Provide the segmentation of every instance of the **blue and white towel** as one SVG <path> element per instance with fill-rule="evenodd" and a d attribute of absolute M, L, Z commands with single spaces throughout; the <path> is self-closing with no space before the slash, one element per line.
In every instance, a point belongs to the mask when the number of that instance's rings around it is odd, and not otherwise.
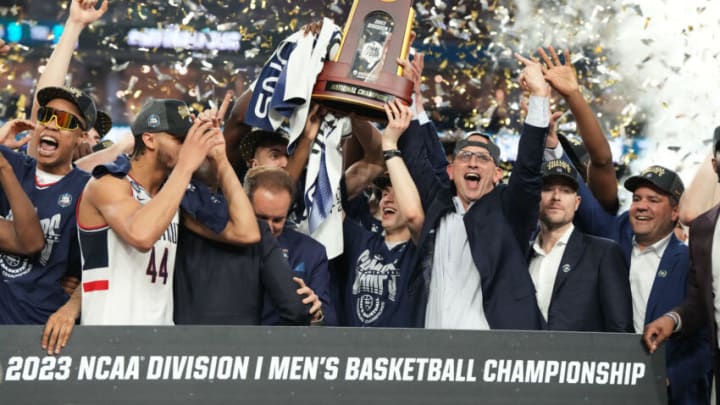
<path fill-rule="evenodd" d="M 333 57 L 339 48 L 342 30 L 331 20 L 324 18 L 322 29 L 317 36 L 307 35 L 300 31 L 283 40 L 265 64 L 258 78 L 252 85 L 253 93 L 244 119 L 248 125 L 271 131 L 276 130 L 285 120 L 289 121 L 289 149 L 293 149 L 297 140 L 301 135 L 308 115 L 312 90 L 325 61 Z M 340 145 L 342 137 L 350 132 L 350 120 L 346 118 L 336 118 L 329 113 L 324 119 L 309 156 L 304 189 L 305 211 L 298 227 L 311 235 L 326 247 L 328 258 L 333 258 L 343 253 L 342 226 L 342 210 L 340 202 L 340 182 L 343 172 L 342 155 Z"/>

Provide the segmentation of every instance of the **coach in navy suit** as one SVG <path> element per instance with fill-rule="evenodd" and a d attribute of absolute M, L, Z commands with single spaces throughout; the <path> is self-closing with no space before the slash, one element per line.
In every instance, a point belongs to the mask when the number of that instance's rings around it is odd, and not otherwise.
<path fill-rule="evenodd" d="M 557 330 L 611 332 L 633 332 L 632 304 L 627 264 L 622 252 L 614 241 L 585 234 L 574 227 L 572 221 L 581 200 L 577 193 L 579 185 L 577 172 L 570 164 L 562 160 L 552 160 L 543 164 L 543 182 L 540 205 L 540 230 L 533 244 L 529 269 L 537 294 L 537 300 L 548 330 Z"/>
<path fill-rule="evenodd" d="M 629 211 L 617 216 L 610 214 L 603 209 L 584 185 L 580 183 L 580 194 L 583 200 L 576 218 L 576 225 L 587 232 L 612 239 L 618 242 L 630 264 L 630 276 L 633 305 L 634 328 L 636 333 L 642 333 L 645 325 L 681 304 L 685 298 L 688 274 L 690 265 L 688 247 L 676 238 L 673 231 L 678 219 L 678 201 L 684 190 L 683 183 L 676 173 L 661 166 L 651 166 L 638 175 L 628 178 L 624 184 L 626 189 L 633 192 L 633 201 Z M 708 376 L 710 369 L 710 350 L 705 338 L 706 330 L 701 330 L 693 334 L 671 338 L 666 349 L 666 364 L 669 383 L 668 392 L 671 404 L 708 404 L 710 400 L 710 384 Z"/>
<path fill-rule="evenodd" d="M 433 328 L 476 329 L 540 329 L 542 324 L 532 282 L 527 271 L 527 257 L 531 235 L 536 225 L 541 182 L 540 172 L 545 138 L 549 124 L 548 103 L 549 89 L 538 64 L 523 58 L 526 65 L 522 81 L 532 93 L 529 103 L 529 111 L 519 145 L 518 155 L 509 184 L 500 184 L 503 172 L 498 166 L 500 149 L 489 139 L 475 131 L 457 143 L 454 160 L 447 168 L 447 176 L 438 173 L 436 165 L 443 150 L 436 136 L 428 136 L 423 139 L 401 139 L 401 148 L 407 165 L 420 193 L 426 215 L 419 242 L 420 262 L 412 276 L 403 306 L 407 312 L 414 311 L 417 325 Z"/>

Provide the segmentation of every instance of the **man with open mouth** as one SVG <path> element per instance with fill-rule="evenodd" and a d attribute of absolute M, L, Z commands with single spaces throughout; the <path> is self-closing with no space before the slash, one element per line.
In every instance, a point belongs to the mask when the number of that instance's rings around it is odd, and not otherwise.
<path fill-rule="evenodd" d="M 472 131 L 456 144 L 454 160 L 448 165 L 437 135 L 424 139 L 402 140 L 400 146 L 413 179 L 417 184 L 425 211 L 425 219 L 419 242 L 420 257 L 402 310 L 413 314 L 418 326 L 443 329 L 540 329 L 541 321 L 532 281 L 528 272 L 527 256 L 531 235 L 537 223 L 540 195 L 543 146 L 549 125 L 549 88 L 538 62 L 519 56 L 519 60 L 526 66 L 520 77 L 520 84 L 530 93 L 529 110 L 519 145 L 518 154 L 509 183 L 501 184 L 502 172 L 499 167 L 500 149 L 484 134 Z M 436 170 L 444 164 L 447 168 L 446 172 Z"/>
<path fill-rule="evenodd" d="M 23 189 L 36 209 L 45 238 L 45 246 L 38 255 L 29 256 L 15 255 L 4 252 L 0 253 L 0 269 L 3 281 L 0 285 L 0 324 L 41 324 L 69 299 L 61 285 L 61 279 L 67 275 L 80 278 L 80 260 L 77 239 L 75 208 L 82 190 L 89 178 L 89 174 L 72 166 L 73 153 L 80 143 L 87 138 L 87 131 L 96 124 L 97 110 L 94 102 L 88 95 L 76 89 L 64 87 L 45 87 L 37 93 L 38 108 L 37 121 L 29 146 L 30 157 L 0 146 L 0 150 L 11 165 Z M 0 197 L 0 211 L 6 217 L 10 214 L 5 196 Z"/>

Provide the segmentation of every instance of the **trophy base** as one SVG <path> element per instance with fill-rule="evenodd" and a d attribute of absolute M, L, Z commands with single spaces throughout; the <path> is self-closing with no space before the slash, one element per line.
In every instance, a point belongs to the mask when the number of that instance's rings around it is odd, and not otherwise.
<path fill-rule="evenodd" d="M 380 72 L 378 80 L 370 82 L 348 78 L 350 69 L 349 64 L 327 61 L 317 80 L 312 93 L 312 100 L 330 109 L 344 113 L 354 113 L 359 116 L 376 121 L 386 121 L 387 117 L 384 108 L 384 104 L 398 98 L 405 105 L 411 105 L 412 101 L 413 82 L 395 74 Z"/>

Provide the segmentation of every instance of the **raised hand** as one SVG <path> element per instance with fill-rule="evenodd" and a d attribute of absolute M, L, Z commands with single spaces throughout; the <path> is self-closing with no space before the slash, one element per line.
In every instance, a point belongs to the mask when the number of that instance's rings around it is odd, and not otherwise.
<path fill-rule="evenodd" d="M 514 54 L 517 60 L 525 65 L 525 67 L 519 77 L 519 82 L 522 89 L 531 93 L 531 95 L 545 97 L 549 97 L 550 93 L 550 87 L 544 78 L 542 66 L 536 58 L 529 59 L 518 54 Z"/>
<path fill-rule="evenodd" d="M 69 22 L 81 24 L 83 26 L 89 25 L 100 19 L 108 9 L 109 0 L 102 0 L 102 4 L 99 8 L 95 8 L 99 0 L 71 0 L 70 13 L 68 20 Z"/>
<path fill-rule="evenodd" d="M 554 48 L 549 45 L 550 58 L 542 47 L 538 51 L 545 65 L 543 68 L 544 77 L 556 91 L 564 97 L 567 97 L 574 93 L 579 91 L 579 86 L 576 73 L 570 61 L 570 55 L 568 50 L 564 50 L 564 63 L 561 63 L 559 58 Z"/>
<path fill-rule="evenodd" d="M 559 140 L 557 132 L 557 124 L 556 126 L 557 121 L 564 113 L 560 111 L 555 111 L 557 112 L 552 113 L 550 117 L 550 122 L 548 134 L 546 138 L 546 142 L 545 147 L 547 148 L 554 149 L 559 144 Z"/>
<path fill-rule="evenodd" d="M 320 129 L 321 124 L 324 116 L 326 112 L 323 108 L 322 111 L 319 104 L 313 104 L 310 108 L 303 131 L 303 137 L 304 137 L 311 141 L 314 141 Z"/>
<path fill-rule="evenodd" d="M 209 109 L 202 112 L 196 119 L 202 122 L 207 122 L 211 123 L 213 129 L 220 130 L 223 119 L 233 99 L 234 93 L 232 90 L 228 90 L 225 95 L 221 104 L 218 109 Z M 223 136 L 222 142 L 218 142 L 215 146 L 210 149 L 208 156 L 212 161 L 216 163 L 222 160 L 227 160 L 227 155 L 225 149 L 225 141 Z M 217 134 L 212 135 L 216 136 Z"/>
<path fill-rule="evenodd" d="M 308 24 L 303 25 L 301 28 L 303 31 L 305 35 L 310 34 L 315 35 L 319 34 L 322 28 L 323 23 L 323 19 L 318 21 L 314 21 Z"/>
<path fill-rule="evenodd" d="M 213 123 L 213 127 L 220 128 L 222 124 L 224 117 L 232 101 L 234 94 L 233 90 L 228 90 L 225 95 L 221 104 L 217 109 L 215 108 L 207 109 L 200 113 L 197 117 L 198 120 L 205 121 L 209 121 Z"/>
<path fill-rule="evenodd" d="M 385 111 L 388 119 L 388 123 L 383 133 L 382 142 L 383 150 L 393 149 L 397 148 L 397 142 L 399 138 L 405 131 L 409 125 L 412 118 L 412 114 L 410 108 L 406 106 L 396 99 L 384 105 Z"/>
<path fill-rule="evenodd" d="M 16 135 L 24 131 L 35 129 L 35 124 L 29 120 L 21 119 L 14 119 L 5 123 L 0 129 L 0 144 L 1 144 L 11 149 L 17 149 L 29 142 L 32 136 L 26 136 L 20 140 L 16 140 Z"/>
<path fill-rule="evenodd" d="M 421 91 L 422 77 L 422 72 L 424 68 L 424 54 L 419 52 L 415 54 L 412 62 L 406 59 L 397 58 L 397 63 L 403 67 L 403 77 L 414 82 L 414 86 L 413 90 L 415 97 L 415 106 L 418 114 L 423 111 L 423 107 Z"/>
<path fill-rule="evenodd" d="M 219 108 L 215 117 L 217 121 L 216 124 L 217 127 L 220 127 L 229 108 L 229 107 L 233 100 L 234 96 L 234 91 L 230 90 L 227 90 L 222 102 Z"/>
<path fill-rule="evenodd" d="M 180 149 L 177 162 L 177 166 L 183 165 L 193 173 L 204 162 L 205 158 L 209 156 L 209 152 L 214 148 L 221 144 L 224 148 L 224 138 L 219 128 L 213 126 L 212 121 L 204 121 L 196 119 L 189 131 Z"/>

